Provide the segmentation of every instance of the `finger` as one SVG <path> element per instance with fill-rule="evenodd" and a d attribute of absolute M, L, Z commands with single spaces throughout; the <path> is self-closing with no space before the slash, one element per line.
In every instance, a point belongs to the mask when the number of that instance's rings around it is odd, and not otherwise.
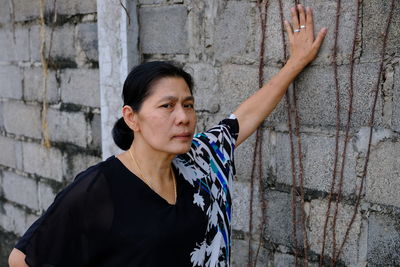
<path fill-rule="evenodd" d="M 316 49 L 318 51 L 327 33 L 327 28 L 322 28 L 318 34 L 315 40 L 312 45 L 313 49 Z"/>
<path fill-rule="evenodd" d="M 313 40 L 314 40 L 314 29 L 313 16 L 312 9 L 309 7 L 307 7 L 306 10 L 306 26 L 307 34 L 308 34 L 310 39 Z"/>
<path fill-rule="evenodd" d="M 288 34 L 288 38 L 290 43 L 292 42 L 293 38 L 293 32 L 292 28 L 290 24 L 286 19 L 284 22 L 287 34 Z"/>
<path fill-rule="evenodd" d="M 292 20 L 293 28 L 294 30 L 299 29 L 299 22 L 297 10 L 296 8 L 291 8 L 291 12 Z"/>
<path fill-rule="evenodd" d="M 300 26 L 305 25 L 306 25 L 306 21 L 305 12 L 303 7 L 300 3 L 297 7 L 299 15 L 299 24 Z M 303 31 L 305 30 L 303 29 L 302 29 Z"/>

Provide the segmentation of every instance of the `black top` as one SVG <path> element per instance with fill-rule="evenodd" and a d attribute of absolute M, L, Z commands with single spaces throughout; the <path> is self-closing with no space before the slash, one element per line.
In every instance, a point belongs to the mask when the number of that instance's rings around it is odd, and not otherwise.
<path fill-rule="evenodd" d="M 170 204 L 139 178 L 127 169 L 116 157 L 112 156 L 105 161 L 98 164 L 79 174 L 73 183 L 58 194 L 55 201 L 41 218 L 35 222 L 15 247 L 27 254 L 26 262 L 31 266 L 168 266 L 190 266 L 190 253 L 197 242 L 201 242 L 204 238 L 207 222 L 207 218 L 201 210 L 195 207 L 192 200 L 195 189 L 187 182 L 177 175 L 177 200 L 175 205 Z M 71 254 L 59 257 L 66 252 Z M 45 263 L 42 257 L 47 257 Z M 34 233 L 37 229 L 41 233 Z M 57 261 L 63 259 L 62 263 Z"/>
<path fill-rule="evenodd" d="M 50 207 L 27 231 L 15 246 L 26 254 L 26 262 L 31 266 L 138 266 L 142 267 L 149 266 L 155 267 L 164 266 L 199 266 L 210 267 L 230 265 L 232 200 L 230 192 L 235 172 L 234 163 L 234 149 L 239 130 L 237 118 L 233 114 L 206 132 L 197 134 L 193 139 L 190 151 L 174 158 L 173 167 L 177 182 L 177 200 L 175 205 L 170 204 L 130 171 L 114 156 L 80 173 L 71 184 L 59 193 Z"/>

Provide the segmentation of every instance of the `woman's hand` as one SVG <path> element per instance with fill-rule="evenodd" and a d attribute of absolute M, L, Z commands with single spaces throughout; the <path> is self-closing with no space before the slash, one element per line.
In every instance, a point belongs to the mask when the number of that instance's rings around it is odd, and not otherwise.
<path fill-rule="evenodd" d="M 296 9 L 295 7 L 291 8 L 291 12 L 293 28 L 288 21 L 285 21 L 286 30 L 288 34 L 288 36 L 290 47 L 290 56 L 289 60 L 293 63 L 298 64 L 303 67 L 310 63 L 317 55 L 318 51 L 327 32 L 327 28 L 322 28 L 319 32 L 316 38 L 314 40 L 314 25 L 312 11 L 308 6 L 305 10 L 302 5 L 299 4 Z"/>

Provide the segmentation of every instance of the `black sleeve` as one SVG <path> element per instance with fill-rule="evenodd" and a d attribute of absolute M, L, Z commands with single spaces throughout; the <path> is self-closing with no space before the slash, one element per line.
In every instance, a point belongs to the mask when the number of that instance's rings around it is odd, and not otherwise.
<path fill-rule="evenodd" d="M 29 228 L 18 242 L 15 247 L 23 252 L 26 256 L 25 262 L 31 267 L 42 266 L 86 266 L 95 255 L 97 243 L 95 239 L 99 237 L 99 232 L 105 233 L 111 227 L 112 215 L 112 202 L 110 198 L 107 181 L 100 171 L 98 166 L 94 166 L 79 174 L 73 182 L 59 193 L 57 195 L 54 201 L 44 214 L 36 221 Z M 107 212 L 106 217 L 102 217 L 102 212 Z"/>

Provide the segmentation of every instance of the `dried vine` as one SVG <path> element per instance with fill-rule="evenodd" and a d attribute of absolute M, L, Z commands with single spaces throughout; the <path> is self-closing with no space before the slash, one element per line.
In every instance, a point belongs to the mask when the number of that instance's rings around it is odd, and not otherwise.
<path fill-rule="evenodd" d="M 41 43 L 40 52 L 42 68 L 43 90 L 43 103 L 41 117 L 42 128 L 42 132 L 44 140 L 44 147 L 50 148 L 51 146 L 48 132 L 47 115 L 48 106 L 47 97 L 48 85 L 47 87 L 48 71 L 48 62 L 46 56 L 46 28 L 44 15 L 45 9 L 45 4 L 46 0 L 40 0 L 40 35 Z"/>
<path fill-rule="evenodd" d="M 383 70 L 384 58 L 386 53 L 386 49 L 389 30 L 392 20 L 395 0 L 392 0 L 384 34 L 383 44 L 381 52 L 381 60 L 378 73 L 378 77 L 377 81 L 375 85 L 375 92 L 369 125 L 370 128 L 369 135 L 368 147 L 365 160 L 363 171 L 361 178 L 361 182 L 357 196 L 356 204 L 354 210 L 351 220 L 346 230 L 345 235 L 338 252 L 333 258 L 332 264 L 334 265 L 339 257 L 347 240 L 349 233 L 354 222 L 357 214 L 360 203 L 361 197 L 368 166 L 372 140 L 373 128 L 375 116 L 376 106 L 379 91 L 379 87 L 381 80 Z"/>
<path fill-rule="evenodd" d="M 347 120 L 346 125 L 346 129 L 342 154 L 342 160 L 341 165 L 339 185 L 336 202 L 334 215 L 333 220 L 333 227 L 332 232 L 333 238 L 332 261 L 331 266 L 335 265 L 336 243 L 336 226 L 337 218 L 339 210 L 339 202 L 341 201 L 343 184 L 344 176 L 344 171 L 346 159 L 347 150 L 349 138 L 349 134 L 351 122 L 353 105 L 353 84 L 354 62 L 354 58 L 356 42 L 356 38 L 358 30 L 359 20 L 359 11 L 361 0 L 357 1 L 356 14 L 356 23 L 354 33 L 354 37 L 353 41 L 352 52 L 350 60 L 350 76 L 349 80 L 350 84 L 349 91 L 349 103 Z"/>
<path fill-rule="evenodd" d="M 305 196 L 304 189 L 304 172 L 303 161 L 302 144 L 300 132 L 300 118 L 298 109 L 297 105 L 296 84 L 293 80 L 292 89 L 293 104 L 293 108 L 295 115 L 295 134 L 297 138 L 297 150 L 298 154 L 299 172 L 299 185 L 300 189 L 301 217 L 302 226 L 303 234 L 304 258 L 304 266 L 308 267 L 308 249 L 309 251 L 308 236 L 306 226 L 305 201 L 304 203 Z M 300 1 L 296 0 L 296 5 L 300 4 Z M 295 210 L 295 206 L 291 208 Z M 293 206 L 297 203 L 292 203 Z M 290 116 L 290 114 L 287 115 Z"/>
<path fill-rule="evenodd" d="M 296 200 L 297 196 L 299 195 L 297 191 L 296 173 L 295 162 L 294 147 L 292 125 L 291 116 L 291 112 L 290 95 L 288 90 L 285 95 L 287 112 L 288 116 L 288 122 L 289 136 L 291 152 L 291 156 L 292 182 L 291 193 L 292 197 L 291 201 L 292 219 L 292 237 L 294 245 L 293 250 L 295 257 L 295 265 L 299 267 L 298 257 L 298 253 L 297 248 L 298 250 L 297 235 L 297 227 Z M 285 34 L 284 33 L 284 25 L 283 21 L 284 21 L 282 0 L 278 0 L 279 6 L 281 27 L 281 35 L 283 47 L 284 59 L 285 63 L 287 59 Z"/>
<path fill-rule="evenodd" d="M 324 223 L 323 236 L 322 247 L 320 255 L 320 261 L 319 266 L 322 266 L 324 257 L 325 249 L 327 226 L 329 221 L 331 204 L 333 195 L 335 190 L 337 167 L 339 151 L 339 131 L 341 122 L 340 119 L 340 112 L 341 108 L 340 103 L 340 94 L 338 82 L 338 77 L 337 54 L 337 47 L 339 27 L 339 23 L 341 4 L 341 0 L 337 0 L 336 15 L 334 36 L 333 59 L 332 63 L 334 71 L 335 88 L 336 94 L 336 123 L 335 146 L 335 152 L 332 180 L 330 192 L 328 198 L 328 205 Z M 357 25 L 353 41 L 353 48 L 350 60 L 351 66 L 350 77 L 352 77 L 353 69 L 355 45 L 355 41 L 357 30 Z M 353 90 L 353 83 L 351 78 L 350 87 L 350 92 L 354 91 Z M 336 244 L 335 237 L 335 232 L 333 235 L 333 243 Z M 358 25 L 358 13 L 357 11 L 356 19 Z M 350 99 L 352 99 L 352 93 L 350 93 Z M 352 103 L 352 100 L 349 101 Z M 357 10 L 358 12 L 358 5 Z M 351 110 L 351 108 L 348 109 Z"/>
<path fill-rule="evenodd" d="M 265 189 L 263 182 L 262 159 L 262 146 L 263 132 L 259 127 L 256 132 L 256 136 L 255 145 L 253 153 L 253 161 L 251 174 L 250 181 L 250 205 L 249 228 L 248 258 L 247 266 L 256 266 L 259 253 L 262 244 L 264 240 L 264 229 L 266 222 L 266 210 Z M 258 163 L 259 194 L 261 198 L 262 212 L 260 230 L 259 242 L 255 258 L 253 263 L 252 242 L 253 207 L 254 189 L 255 170 Z M 266 27 L 267 19 L 267 8 L 270 0 L 258 0 L 257 5 L 259 12 L 260 16 L 261 28 L 260 49 L 259 60 L 259 71 L 258 76 L 259 88 L 263 87 L 264 79 L 264 71 L 265 63 L 264 59 L 265 51 Z"/>

